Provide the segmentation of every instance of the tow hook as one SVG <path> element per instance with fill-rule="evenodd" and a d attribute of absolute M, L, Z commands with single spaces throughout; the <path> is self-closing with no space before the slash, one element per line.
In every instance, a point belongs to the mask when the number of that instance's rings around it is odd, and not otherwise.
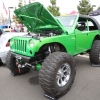
<path fill-rule="evenodd" d="M 35 66 L 32 65 L 28 63 L 25 63 L 25 67 L 31 68 L 35 70 Z"/>

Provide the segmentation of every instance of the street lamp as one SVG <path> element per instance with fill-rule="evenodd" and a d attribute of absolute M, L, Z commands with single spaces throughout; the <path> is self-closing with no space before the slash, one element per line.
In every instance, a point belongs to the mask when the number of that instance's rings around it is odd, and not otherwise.
<path fill-rule="evenodd" d="M 9 12 L 9 16 L 10 26 L 11 29 L 11 20 L 10 13 L 10 9 L 13 9 L 13 7 L 8 7 Z"/>

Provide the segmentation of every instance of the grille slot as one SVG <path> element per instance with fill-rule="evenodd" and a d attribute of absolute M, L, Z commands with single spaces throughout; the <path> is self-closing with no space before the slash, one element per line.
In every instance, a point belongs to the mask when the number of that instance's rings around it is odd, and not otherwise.
<path fill-rule="evenodd" d="M 26 50 L 27 40 L 22 40 L 14 39 L 14 44 L 13 49 L 14 49 L 20 52 L 26 52 Z"/>

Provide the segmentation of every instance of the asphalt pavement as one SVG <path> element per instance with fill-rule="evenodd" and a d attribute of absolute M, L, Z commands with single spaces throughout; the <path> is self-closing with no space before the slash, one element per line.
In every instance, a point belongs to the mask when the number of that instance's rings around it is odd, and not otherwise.
<path fill-rule="evenodd" d="M 39 84 L 38 77 L 38 72 L 32 70 L 28 73 L 23 75 L 15 76 L 15 77 L 11 75 L 9 69 L 4 65 L 0 65 L 0 100 L 49 100 L 43 96 L 44 92 L 40 86 Z M 77 67 L 77 71 L 76 75 L 75 80 L 71 88 L 68 93 L 59 99 L 60 100 L 99 100 L 100 98 L 100 68 L 98 67 L 92 67 L 89 61 L 89 59 L 87 55 L 85 56 L 79 56 L 75 57 L 75 59 Z"/>

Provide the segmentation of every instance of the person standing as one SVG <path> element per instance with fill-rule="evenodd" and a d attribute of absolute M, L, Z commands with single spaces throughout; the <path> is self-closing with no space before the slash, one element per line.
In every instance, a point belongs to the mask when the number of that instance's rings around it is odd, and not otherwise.
<path fill-rule="evenodd" d="M 15 29 L 11 28 L 11 32 L 14 32 L 14 30 Z"/>

